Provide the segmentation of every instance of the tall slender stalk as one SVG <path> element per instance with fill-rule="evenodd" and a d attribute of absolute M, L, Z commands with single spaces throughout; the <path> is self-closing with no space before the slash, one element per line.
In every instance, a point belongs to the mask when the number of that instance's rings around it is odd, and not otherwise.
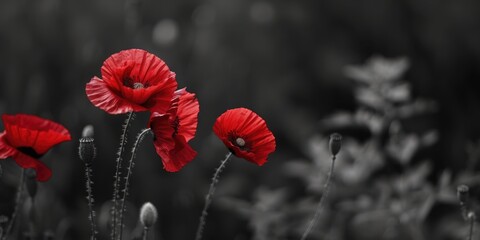
<path fill-rule="evenodd" d="M 2 240 L 6 240 L 9 235 L 11 231 L 16 218 L 18 214 L 18 211 L 22 201 L 22 197 L 23 187 L 25 179 L 25 169 L 22 169 L 21 174 L 20 181 L 17 190 L 15 203 L 14 210 L 12 214 L 11 220 L 9 222 L 5 232 L 3 236 Z"/>
<path fill-rule="evenodd" d="M 142 239 L 145 240 L 147 240 L 148 232 L 149 228 L 148 227 L 144 227 L 142 235 Z"/>
<path fill-rule="evenodd" d="M 199 225 L 197 229 L 195 240 L 199 240 L 202 238 L 204 227 L 206 223 L 206 218 L 208 214 L 208 209 L 212 202 L 214 193 L 216 189 L 216 184 L 218 183 L 219 175 L 223 170 L 224 169 L 227 162 L 233 154 L 231 152 L 226 155 L 226 156 L 224 160 L 222 160 L 220 166 L 217 168 L 215 173 L 212 179 L 208 193 L 206 196 L 206 200 L 204 205 L 200 219 Z"/>
<path fill-rule="evenodd" d="M 125 178 L 125 182 L 123 192 L 123 196 L 121 201 L 120 216 L 119 214 L 120 223 L 119 236 L 119 240 L 122 240 L 123 230 L 123 222 L 124 212 L 126 211 L 125 204 L 126 198 L 128 194 L 128 190 L 130 177 L 132 173 L 132 170 L 134 166 L 134 159 L 136 155 L 137 149 L 138 151 L 138 146 L 141 142 L 147 133 L 151 133 L 152 132 L 150 128 L 148 128 L 143 130 L 139 133 L 132 149 L 131 156 L 128 167 L 127 168 L 127 174 Z"/>
<path fill-rule="evenodd" d="M 113 192 L 113 196 L 112 203 L 113 201 L 112 212 L 112 221 L 111 228 L 112 226 L 111 239 L 116 240 L 117 220 L 118 203 L 119 195 L 120 182 L 121 174 L 120 170 L 122 166 L 122 162 L 123 158 L 122 158 L 126 143 L 127 143 L 127 136 L 128 130 L 130 123 L 134 120 L 135 116 L 134 112 L 130 112 L 124 124 L 123 123 L 122 134 L 120 140 L 120 144 L 119 149 L 117 153 L 116 166 L 113 188 L 114 188 Z"/>
<path fill-rule="evenodd" d="M 95 213 L 93 208 L 94 206 L 94 200 L 92 190 L 93 181 L 92 180 L 92 164 L 96 156 L 96 148 L 94 142 L 94 137 L 86 137 L 87 134 L 83 134 L 84 136 L 79 141 L 79 158 L 84 162 L 85 166 L 85 171 L 86 189 L 87 197 L 89 212 L 89 218 L 91 229 L 91 240 L 96 240 L 96 234 Z"/>
<path fill-rule="evenodd" d="M 329 192 L 330 184 L 334 176 L 334 169 L 336 157 L 335 158 L 335 154 L 332 158 L 332 161 L 329 173 L 328 174 L 327 179 L 323 187 L 323 191 L 320 202 L 318 203 L 314 216 L 309 223 L 306 229 L 301 238 L 301 240 L 306 240 L 310 232 L 315 224 L 318 220 L 319 216 L 324 204 L 325 199 L 327 198 Z"/>
<path fill-rule="evenodd" d="M 474 229 L 475 218 L 475 214 L 474 212 L 470 212 L 468 215 L 469 223 L 470 224 L 469 229 L 469 235 L 467 239 L 470 240 L 472 240 Z"/>
<path fill-rule="evenodd" d="M 96 230 L 95 217 L 95 213 L 93 207 L 94 205 L 93 201 L 94 202 L 92 191 L 92 187 L 93 183 L 91 180 L 91 174 L 92 170 L 90 166 L 91 165 L 86 164 L 85 174 L 86 180 L 86 187 L 88 204 L 89 212 L 89 217 L 91 228 L 91 240 L 95 240 L 96 238 Z"/>

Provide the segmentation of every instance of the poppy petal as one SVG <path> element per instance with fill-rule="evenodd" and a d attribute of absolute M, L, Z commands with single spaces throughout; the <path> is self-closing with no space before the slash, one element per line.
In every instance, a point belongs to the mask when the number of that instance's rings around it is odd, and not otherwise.
<path fill-rule="evenodd" d="M 176 172 L 182 169 L 182 168 L 196 157 L 197 153 L 191 146 L 187 144 L 185 140 L 181 137 L 177 137 L 175 140 L 175 148 L 169 151 L 160 151 L 159 152 L 157 148 L 157 154 L 161 157 L 163 165 L 165 170 L 169 172 Z"/>
<path fill-rule="evenodd" d="M 46 153 L 52 147 L 62 142 L 72 140 L 68 131 L 60 124 L 32 115 L 23 114 L 11 115 L 3 114 L 2 117 L 8 142 L 11 146 L 16 148 L 21 147 L 30 147 L 34 149 L 37 154 L 42 155 Z"/>
<path fill-rule="evenodd" d="M 140 105 L 134 104 L 119 96 L 113 91 L 109 87 L 106 82 L 101 79 L 93 77 L 90 82 L 86 84 L 86 93 L 89 99 L 93 105 L 105 111 L 110 114 L 120 114 L 130 112 L 134 112 L 147 111 L 148 109 Z"/>
<path fill-rule="evenodd" d="M 111 114 L 119 114 L 132 111 L 137 112 L 150 110 L 152 112 L 165 113 L 170 105 L 170 101 L 177 86 L 175 75 L 168 67 L 165 62 L 153 54 L 141 49 L 129 49 L 114 54 L 105 60 L 101 68 L 102 78 L 95 77 L 87 84 L 86 89 L 87 95 L 93 105 Z"/>
<path fill-rule="evenodd" d="M 124 86 L 124 80 L 130 80 L 141 83 L 144 85 L 150 86 L 155 85 L 165 79 L 169 78 L 170 70 L 164 61 L 153 54 L 141 49 L 127 49 L 114 54 L 105 60 L 101 69 L 102 74 L 102 78 L 106 81 L 108 85 L 119 86 Z M 125 77 L 129 77 L 129 79 L 125 79 Z"/>
<path fill-rule="evenodd" d="M 177 135 L 184 137 L 187 143 L 194 138 L 197 128 L 198 122 L 199 104 L 195 94 L 184 91 L 184 93 L 179 97 L 178 104 L 177 116 L 179 120 L 179 126 L 178 124 Z"/>
<path fill-rule="evenodd" d="M 163 114 L 153 113 L 149 121 L 149 125 L 152 130 L 154 134 L 154 145 L 157 151 L 169 151 L 175 147 L 175 143 L 173 138 L 174 130 L 170 123 L 170 114 Z"/>
<path fill-rule="evenodd" d="M 175 73 L 171 72 L 170 71 L 170 75 L 165 81 L 160 83 L 153 87 L 153 92 L 148 100 L 144 104 L 145 107 L 150 109 L 151 112 L 165 113 L 168 109 L 171 103 L 172 96 L 174 95 L 175 90 L 177 87 L 177 82 L 175 77 Z"/>
<path fill-rule="evenodd" d="M 6 133 L 5 131 L 1 133 L 0 134 L 0 159 L 5 159 L 9 157 L 11 157 L 15 154 L 17 150 L 9 145 L 6 138 Z"/>
<path fill-rule="evenodd" d="M 52 174 L 51 170 L 43 163 L 42 162 L 19 151 L 17 151 L 13 158 L 17 164 L 21 167 L 25 169 L 29 168 L 33 168 L 36 172 L 36 177 L 37 181 L 41 181 L 43 182 L 49 180 Z"/>

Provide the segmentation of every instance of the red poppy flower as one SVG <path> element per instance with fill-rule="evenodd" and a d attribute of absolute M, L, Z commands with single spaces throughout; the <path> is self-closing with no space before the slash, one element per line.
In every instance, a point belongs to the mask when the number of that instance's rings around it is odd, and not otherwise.
<path fill-rule="evenodd" d="M 251 110 L 244 108 L 235 108 L 227 111 L 218 117 L 213 127 L 213 131 L 223 142 L 230 151 L 237 156 L 243 158 L 260 166 L 264 164 L 267 160 L 267 156 L 274 151 L 276 147 L 275 138 L 271 131 L 267 127 L 265 121 L 259 116 Z"/>
<path fill-rule="evenodd" d="M 197 155 L 196 151 L 191 148 L 188 143 L 194 136 L 197 128 L 199 108 L 199 103 L 194 94 L 187 92 L 184 88 L 176 91 L 169 109 L 166 114 L 153 113 L 150 120 L 150 126 L 155 135 L 154 144 L 157 154 L 161 157 L 166 171 L 173 172 L 179 171 L 184 166 L 192 160 Z"/>
<path fill-rule="evenodd" d="M 122 51 L 111 56 L 104 62 L 101 69 L 102 79 L 94 76 L 86 86 L 86 94 L 93 105 L 111 114 L 119 114 L 133 111 L 136 112 L 152 110 L 163 113 L 170 107 L 170 101 L 177 86 L 175 75 L 165 63 L 165 62 L 156 56 L 146 51 L 138 49 L 131 49 Z"/>
<path fill-rule="evenodd" d="M 36 116 L 23 114 L 11 115 L 3 114 L 2 118 L 5 130 L 0 135 L 0 159 L 5 159 L 11 156 L 21 168 L 32 168 L 36 170 L 38 181 L 47 181 L 51 176 L 51 170 L 45 164 L 37 159 L 42 156 L 52 147 L 60 143 L 71 139 L 69 132 L 61 125 L 56 123 Z"/>

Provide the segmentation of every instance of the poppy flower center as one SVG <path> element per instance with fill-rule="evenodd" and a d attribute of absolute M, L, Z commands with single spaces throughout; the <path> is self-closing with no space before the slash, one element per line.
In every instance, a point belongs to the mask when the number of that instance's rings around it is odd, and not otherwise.
<path fill-rule="evenodd" d="M 138 89 L 145 88 L 145 85 L 143 83 L 139 82 L 135 82 L 132 78 L 128 77 L 125 77 L 123 81 L 124 86 L 134 89 Z"/>
<path fill-rule="evenodd" d="M 246 144 L 244 139 L 239 137 L 235 139 L 235 141 L 236 145 L 240 147 L 244 147 L 245 145 Z"/>
<path fill-rule="evenodd" d="M 143 84 L 139 82 L 135 82 L 133 85 L 133 88 L 136 89 L 144 88 L 144 85 Z"/>

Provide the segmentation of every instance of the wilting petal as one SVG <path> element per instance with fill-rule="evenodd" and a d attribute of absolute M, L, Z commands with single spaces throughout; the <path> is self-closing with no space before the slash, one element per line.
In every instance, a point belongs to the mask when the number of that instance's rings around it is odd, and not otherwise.
<path fill-rule="evenodd" d="M 194 138 L 197 129 L 199 108 L 199 104 L 195 94 L 186 91 L 179 97 L 177 115 L 179 123 L 177 131 L 177 135 L 182 136 L 187 142 Z"/>
<path fill-rule="evenodd" d="M 49 180 L 52 174 L 51 170 L 43 163 L 42 162 L 19 151 L 17 151 L 17 152 L 13 157 L 13 158 L 17 164 L 21 167 L 25 169 L 32 168 L 36 171 L 36 179 L 39 181 L 45 181 Z"/>
<path fill-rule="evenodd" d="M 149 121 L 149 125 L 152 130 L 154 134 L 154 145 L 157 150 L 157 152 L 162 151 L 169 151 L 175 147 L 175 143 L 173 137 L 174 133 L 174 129 L 170 122 L 171 114 L 163 114 L 153 113 Z"/>
<path fill-rule="evenodd" d="M 165 170 L 169 172 L 177 172 L 196 157 L 197 153 L 196 151 L 192 149 L 190 145 L 181 137 L 177 137 L 175 140 L 175 148 L 169 151 L 163 150 L 156 148 L 157 154 L 161 157 Z"/>

